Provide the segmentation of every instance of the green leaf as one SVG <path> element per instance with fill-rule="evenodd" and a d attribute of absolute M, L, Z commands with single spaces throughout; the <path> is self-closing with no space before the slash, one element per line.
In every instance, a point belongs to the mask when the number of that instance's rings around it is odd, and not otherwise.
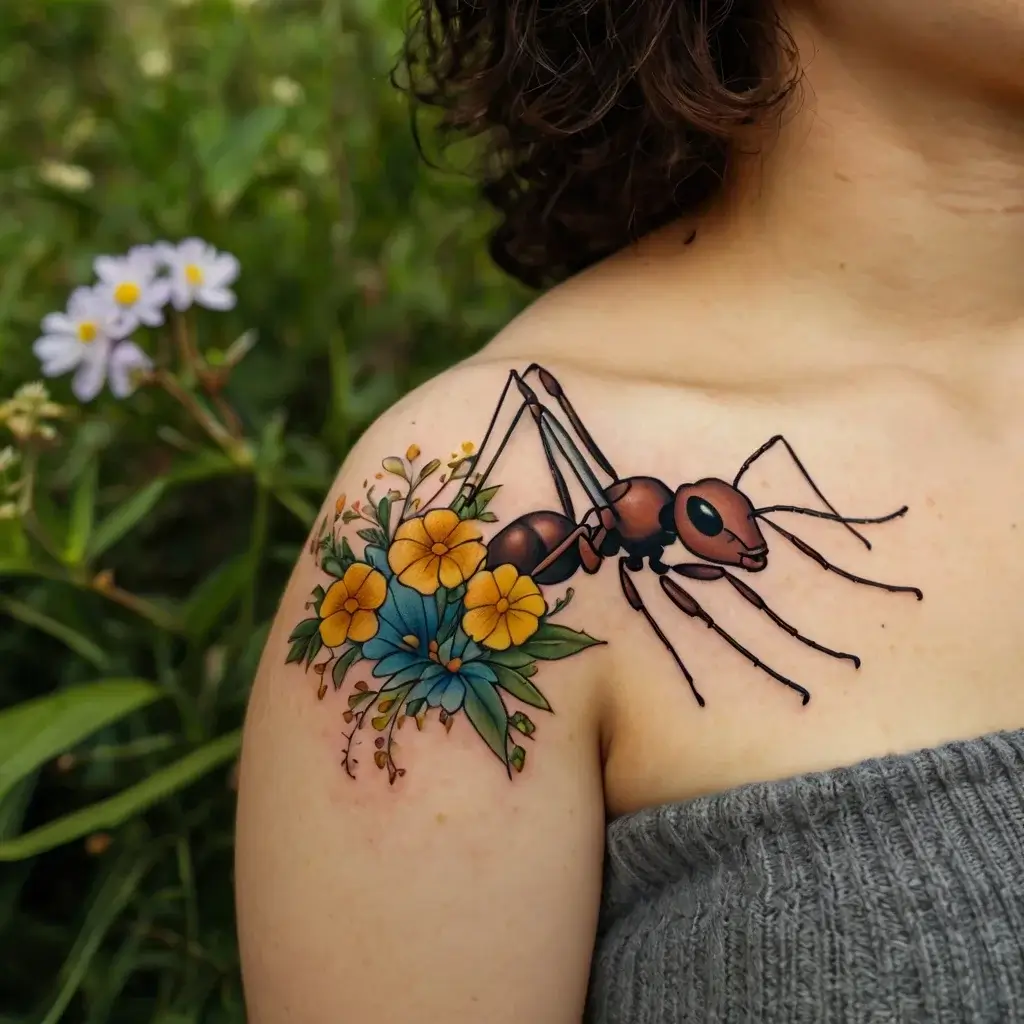
<path fill-rule="evenodd" d="M 479 521 L 489 523 L 494 523 L 498 521 L 498 517 L 495 513 L 488 511 L 482 512 L 476 517 Z"/>
<path fill-rule="evenodd" d="M 468 719 L 476 731 L 489 747 L 507 768 L 509 763 L 507 746 L 508 726 L 508 714 L 503 701 L 492 684 L 466 676 L 467 687 L 464 710 Z"/>
<path fill-rule="evenodd" d="M 342 559 L 348 562 L 353 562 L 357 559 L 347 537 L 342 537 L 341 541 Z"/>
<path fill-rule="evenodd" d="M 519 670 L 526 675 L 534 674 L 523 670 L 534 665 L 535 661 L 534 657 L 526 653 L 520 648 L 509 648 L 503 651 L 495 651 L 488 653 L 487 660 L 492 666 L 496 664 Z"/>
<path fill-rule="evenodd" d="M 137 784 L 111 798 L 93 804 L 12 840 L 0 843 L 0 862 L 20 860 L 59 846 L 96 831 L 115 828 L 167 797 L 191 785 L 220 765 L 236 757 L 240 748 L 241 731 L 237 730 L 207 744 L 171 765 L 156 772 Z"/>
<path fill-rule="evenodd" d="M 440 468 L 441 464 L 440 460 L 436 459 L 433 459 L 424 466 L 420 471 L 417 477 L 417 484 L 433 474 Z"/>
<path fill-rule="evenodd" d="M 297 639 L 293 642 L 286 659 L 285 664 L 290 664 L 300 662 L 305 658 L 310 641 L 310 637 L 302 637 Z"/>
<path fill-rule="evenodd" d="M 382 466 L 385 471 L 389 473 L 397 476 L 404 480 L 408 480 L 405 464 L 403 459 L 396 457 L 387 457 L 382 462 Z"/>
<path fill-rule="evenodd" d="M 72 494 L 67 536 L 64 553 L 64 559 L 68 565 L 80 565 L 84 559 L 93 529 L 98 478 L 98 467 L 96 459 L 91 459 L 85 466 Z"/>
<path fill-rule="evenodd" d="M 341 689 L 346 674 L 351 667 L 361 657 L 361 648 L 353 646 L 336 659 L 332 672 L 332 677 L 335 690 Z"/>
<path fill-rule="evenodd" d="M 94 560 L 114 545 L 150 514 L 169 490 L 180 485 L 239 472 L 241 468 L 220 452 L 205 451 L 180 465 L 163 476 L 151 482 L 118 506 L 98 524 L 87 546 L 87 561 Z"/>
<path fill-rule="evenodd" d="M 319 653 L 323 646 L 323 641 L 319 632 L 314 632 L 311 637 L 308 644 L 308 648 L 306 656 L 306 666 L 308 668 Z"/>
<path fill-rule="evenodd" d="M 57 1024 L 65 1018 L 65 1012 L 85 978 L 95 956 L 99 952 L 107 934 L 129 904 L 156 859 L 158 846 L 139 857 L 137 850 L 127 848 L 116 861 L 93 898 L 81 930 L 60 972 L 60 987 L 41 1024 Z"/>
<path fill-rule="evenodd" d="M 340 578 L 344 576 L 346 567 L 335 556 L 326 556 L 321 563 L 321 568 L 330 575 Z"/>
<path fill-rule="evenodd" d="M 364 540 L 368 544 L 386 549 L 388 546 L 388 540 L 385 534 L 381 530 L 374 528 L 368 528 L 357 531 L 357 536 Z"/>
<path fill-rule="evenodd" d="M 482 513 L 501 489 L 501 485 L 496 485 L 479 490 L 473 501 L 476 511 L 474 518 L 479 518 Z"/>
<path fill-rule="evenodd" d="M 97 668 L 101 670 L 105 669 L 109 662 L 108 655 L 92 640 L 71 627 L 27 604 L 16 599 L 0 596 L 0 612 L 5 613 L 29 626 L 47 634 L 60 642 Z"/>
<path fill-rule="evenodd" d="M 583 632 L 576 631 L 561 625 L 544 622 L 527 642 L 520 646 L 521 651 L 541 660 L 558 660 L 571 656 L 591 647 L 605 643 L 596 639 Z"/>
<path fill-rule="evenodd" d="M 551 711 L 551 706 L 536 686 L 520 672 L 500 664 L 489 662 L 498 679 L 497 685 L 506 691 L 517 700 L 542 710 Z"/>
<path fill-rule="evenodd" d="M 94 732 L 161 697 L 161 691 L 151 683 L 135 679 L 109 679 L 67 689 L 52 695 L 25 702 L 0 712 L 0 799 L 6 794 L 15 783 L 58 755 L 65 752 Z"/>
<path fill-rule="evenodd" d="M 386 496 L 379 501 L 377 508 L 377 514 L 378 520 L 386 532 L 389 528 L 391 509 L 391 503 L 388 497 Z"/>
<path fill-rule="evenodd" d="M 258 162 L 263 153 L 285 122 L 287 112 L 280 106 L 266 106 L 256 109 L 227 127 L 215 145 L 199 155 L 203 163 L 207 197 L 221 214 L 228 213 L 248 187 L 255 176 Z"/>
<path fill-rule="evenodd" d="M 248 555 L 240 555 L 231 559 L 208 576 L 194 590 L 185 604 L 183 612 L 185 634 L 196 641 L 208 635 L 217 622 L 242 594 L 252 577 L 252 563 Z"/>
<path fill-rule="evenodd" d="M 312 636 L 316 631 L 320 623 L 320 618 L 313 617 L 301 621 L 293 630 L 288 638 L 289 643 L 293 642 L 301 638 L 307 638 Z"/>

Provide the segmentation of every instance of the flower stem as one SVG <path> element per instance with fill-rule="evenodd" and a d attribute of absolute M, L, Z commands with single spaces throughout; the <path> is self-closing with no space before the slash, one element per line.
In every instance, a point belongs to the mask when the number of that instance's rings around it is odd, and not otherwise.
<path fill-rule="evenodd" d="M 206 409 L 193 393 L 186 389 L 174 375 L 164 370 L 156 370 L 152 377 L 161 387 L 185 409 L 214 442 L 218 444 L 237 464 L 248 464 L 251 460 L 251 455 L 241 439 L 236 437 L 214 416 Z"/>

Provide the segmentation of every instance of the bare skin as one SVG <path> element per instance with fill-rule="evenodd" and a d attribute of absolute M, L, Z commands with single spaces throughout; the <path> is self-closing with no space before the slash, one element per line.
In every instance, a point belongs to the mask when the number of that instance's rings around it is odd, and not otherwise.
<path fill-rule="evenodd" d="M 302 675 L 283 665 L 284 638 L 315 576 L 307 560 L 297 566 L 253 694 L 241 778 L 238 867 L 241 933 L 252 1021 L 579 1021 L 598 907 L 604 817 L 772 779 L 1024 725 L 1024 638 L 1019 612 L 1024 583 L 1024 90 L 1024 5 L 1013 0 L 822 3 L 795 4 L 794 28 L 808 70 L 803 101 L 762 155 L 741 165 L 721 206 L 695 223 L 674 225 L 542 298 L 477 357 L 400 402 L 357 446 L 331 494 L 351 489 L 386 455 L 417 440 L 446 451 L 481 433 L 509 369 L 538 361 L 558 375 L 592 433 L 621 473 L 654 475 L 673 486 L 707 476 L 730 477 L 771 434 L 785 433 L 830 500 L 849 515 L 881 515 L 907 503 L 908 516 L 867 532 L 871 553 L 835 523 L 801 521 L 799 534 L 848 570 L 921 587 L 924 602 L 856 587 L 771 538 L 769 569 L 745 580 L 802 633 L 863 658 L 860 670 L 796 643 L 722 582 L 681 581 L 709 612 L 763 658 L 813 691 L 807 707 L 670 603 L 649 571 L 634 577 L 648 605 L 684 655 L 708 704 L 700 710 L 668 654 L 622 597 L 613 559 L 579 585 L 571 622 L 609 641 L 599 653 L 544 669 L 556 710 L 526 772 L 512 785 L 458 729 L 419 735 L 402 788 L 369 773 L 354 783 L 337 766 L 337 722 Z M 536 437 L 525 427 L 499 471 L 506 490 L 493 506 L 504 522 L 532 509 L 557 507 Z M 807 503 L 808 487 L 782 455 L 771 454 L 745 477 L 744 490 L 759 504 Z"/>

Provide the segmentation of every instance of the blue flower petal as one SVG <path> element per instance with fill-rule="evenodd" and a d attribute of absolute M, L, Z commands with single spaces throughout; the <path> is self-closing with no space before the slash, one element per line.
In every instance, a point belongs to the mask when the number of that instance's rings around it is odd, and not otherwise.
<path fill-rule="evenodd" d="M 478 661 L 471 661 L 463 664 L 459 674 L 474 682 L 493 684 L 497 683 L 497 676 L 491 667 L 484 662 Z"/>
<path fill-rule="evenodd" d="M 432 598 L 428 599 L 411 588 L 394 580 L 389 589 L 389 602 L 393 597 L 396 616 L 390 614 L 386 615 L 392 622 L 397 617 L 407 629 L 407 634 L 416 635 L 424 645 L 435 637 L 437 620 L 436 611 Z"/>
<path fill-rule="evenodd" d="M 401 650 L 405 649 L 400 634 L 389 625 L 382 620 L 379 626 L 377 634 L 362 645 L 362 654 L 365 659 L 375 661 Z"/>
<path fill-rule="evenodd" d="M 454 675 L 449 682 L 440 700 L 440 707 L 449 714 L 454 714 L 461 709 L 466 693 L 466 685 L 458 675 Z"/>
<path fill-rule="evenodd" d="M 452 660 L 453 656 L 453 644 L 454 638 L 450 638 L 440 645 L 438 652 L 438 656 L 439 660 L 442 664 L 446 664 Z"/>
<path fill-rule="evenodd" d="M 400 670 L 388 679 L 381 688 L 382 693 L 393 691 L 408 683 L 421 678 L 423 674 L 433 664 L 423 660 Z"/>
<path fill-rule="evenodd" d="M 420 682 L 416 684 L 407 696 L 407 703 L 421 699 L 426 699 L 436 683 L 439 675 L 447 675 L 446 670 L 441 666 L 430 662 L 423 671 Z"/>
<path fill-rule="evenodd" d="M 430 662 L 419 654 L 407 651 L 396 651 L 382 659 L 374 666 L 372 673 L 376 678 L 390 676 L 404 669 L 416 664 L 430 665 Z"/>
<path fill-rule="evenodd" d="M 393 574 L 387 560 L 387 555 L 385 551 L 378 546 L 369 545 L 364 549 L 363 556 L 365 560 L 389 579 L 391 578 Z"/>

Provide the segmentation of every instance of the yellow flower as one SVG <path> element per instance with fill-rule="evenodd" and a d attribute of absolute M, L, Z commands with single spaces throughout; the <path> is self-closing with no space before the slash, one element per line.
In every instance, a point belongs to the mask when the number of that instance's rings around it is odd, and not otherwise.
<path fill-rule="evenodd" d="M 406 455 L 406 459 L 411 462 L 415 461 L 420 455 L 421 451 L 418 445 L 412 443 L 407 450 Z"/>
<path fill-rule="evenodd" d="M 467 611 L 462 621 L 463 630 L 474 640 L 493 650 L 502 650 L 522 644 L 538 630 L 539 618 L 546 612 L 546 603 L 537 585 L 530 576 L 521 575 L 512 564 L 505 564 L 492 571 L 481 571 L 469 580 L 464 601 Z"/>
<path fill-rule="evenodd" d="M 456 587 L 472 576 L 486 558 L 486 549 L 480 541 L 481 532 L 477 524 L 471 521 L 462 521 L 455 512 L 449 509 L 438 509 L 427 512 L 423 517 L 411 519 L 399 527 L 388 553 L 389 564 L 402 583 L 425 595 L 433 595 L 441 585 L 447 588 Z"/>
<path fill-rule="evenodd" d="M 341 515 L 345 509 L 346 501 L 346 496 L 343 492 L 337 499 L 335 503 L 336 514 Z"/>
<path fill-rule="evenodd" d="M 350 640 L 361 643 L 371 639 L 378 631 L 378 620 L 375 610 L 383 604 L 387 595 L 387 584 L 384 575 L 366 563 L 356 562 L 349 567 L 342 578 L 331 585 L 322 602 L 320 610 L 321 623 L 318 630 L 326 647 L 335 648 Z"/>

